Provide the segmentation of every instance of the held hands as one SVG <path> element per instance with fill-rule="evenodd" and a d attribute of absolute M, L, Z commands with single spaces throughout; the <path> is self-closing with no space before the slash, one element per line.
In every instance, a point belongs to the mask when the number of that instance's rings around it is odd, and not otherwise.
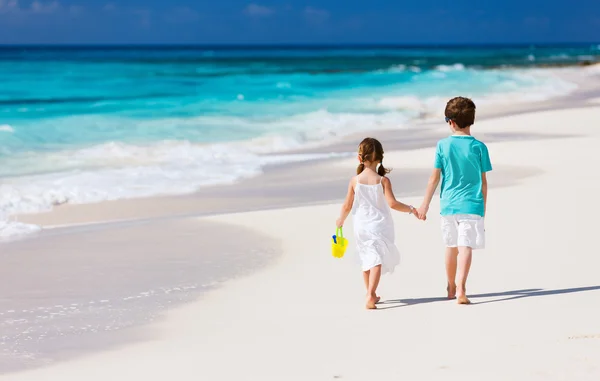
<path fill-rule="evenodd" d="M 429 209 L 422 206 L 418 209 L 412 209 L 412 214 L 418 219 L 424 221 L 427 219 L 426 215 Z"/>
<path fill-rule="evenodd" d="M 426 213 L 427 215 L 428 210 L 429 209 L 423 206 L 422 206 L 418 209 L 411 206 L 410 214 L 414 215 L 418 220 L 425 221 L 427 218 Z M 336 221 L 336 227 L 339 228 L 343 227 L 344 222 L 345 222 L 343 218 L 339 217 Z"/>

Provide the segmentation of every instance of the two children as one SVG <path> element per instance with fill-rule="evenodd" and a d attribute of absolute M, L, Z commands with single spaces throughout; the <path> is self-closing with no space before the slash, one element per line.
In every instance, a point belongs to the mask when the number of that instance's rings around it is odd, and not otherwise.
<path fill-rule="evenodd" d="M 458 304 L 470 304 L 466 294 L 466 283 L 471 263 L 472 249 L 483 249 L 485 245 L 484 219 L 487 199 L 487 184 L 486 173 L 492 169 L 486 145 L 472 137 L 470 129 L 475 119 L 475 104 L 469 98 L 455 97 L 446 104 L 445 119 L 453 132 L 451 136 L 438 142 L 437 146 L 433 172 L 429 180 L 423 202 L 418 210 L 395 199 L 390 180 L 385 176 L 389 171 L 383 167 L 383 148 L 376 139 L 367 138 L 360 144 L 358 157 L 360 164 L 356 175 L 350 182 L 347 196 L 336 224 L 342 226 L 349 213 L 353 212 L 355 236 L 358 253 L 362 263 L 363 276 L 367 290 L 366 308 L 373 309 L 379 300 L 376 290 L 382 273 L 391 272 L 399 262 L 399 253 L 394 244 L 394 232 L 391 209 L 412 214 L 424 221 L 437 186 L 442 182 L 440 196 L 442 237 L 446 248 L 447 295 L 449 299 L 457 298 Z"/>

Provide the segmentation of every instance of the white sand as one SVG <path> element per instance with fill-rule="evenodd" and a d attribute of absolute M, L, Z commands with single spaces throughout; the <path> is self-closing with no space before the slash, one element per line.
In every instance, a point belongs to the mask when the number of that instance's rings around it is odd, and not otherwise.
<path fill-rule="evenodd" d="M 598 150 L 600 143 L 600 108 L 526 114 L 483 122 L 474 126 L 474 134 L 485 141 L 486 134 L 516 132 L 565 135 L 561 138 L 492 143 L 488 145 L 495 170 L 539 172 L 510 186 L 495 187 L 494 171 L 488 176 L 491 186 L 486 224 L 488 249 L 475 254 L 468 290 L 474 305 L 459 306 L 453 301 L 444 301 L 445 282 L 437 200 L 432 204 L 428 222 L 422 223 L 407 215 L 395 214 L 398 243 L 404 261 L 395 274 L 383 278 L 379 292 L 387 302 L 377 311 L 364 311 L 364 292 L 360 271 L 350 251 L 342 261 L 332 258 L 329 252 L 329 240 L 338 211 L 338 204 L 202 218 L 251 228 L 283 241 L 284 254 L 276 264 L 250 277 L 229 282 L 200 301 L 171 312 L 166 319 L 149 329 L 152 340 L 28 372 L 6 375 L 1 380 L 415 380 L 600 380 L 600 258 L 597 246 L 600 184 Z M 415 151 L 386 153 L 386 164 L 395 167 L 428 167 L 433 161 L 433 148 Z M 333 171 L 353 172 L 354 159 L 339 163 Z M 352 242 L 350 222 L 345 229 Z M 394 187 L 401 191 L 403 183 L 396 181 Z M 420 198 L 404 200 L 418 205 Z"/>

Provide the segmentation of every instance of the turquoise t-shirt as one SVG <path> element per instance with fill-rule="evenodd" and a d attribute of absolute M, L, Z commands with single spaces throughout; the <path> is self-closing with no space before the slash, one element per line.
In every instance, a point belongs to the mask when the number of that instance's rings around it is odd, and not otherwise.
<path fill-rule="evenodd" d="M 438 142 L 436 151 L 435 168 L 441 169 L 442 178 L 441 183 L 441 215 L 470 214 L 484 216 L 484 202 L 482 190 L 482 173 L 493 170 L 486 145 L 469 135 L 453 135 Z"/>

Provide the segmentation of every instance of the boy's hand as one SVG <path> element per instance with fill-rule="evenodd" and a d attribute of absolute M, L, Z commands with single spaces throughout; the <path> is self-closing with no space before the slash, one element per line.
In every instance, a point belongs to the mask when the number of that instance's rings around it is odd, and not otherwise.
<path fill-rule="evenodd" d="M 343 227 L 344 221 L 343 219 L 339 218 L 336 221 L 336 227 L 339 228 Z"/>
<path fill-rule="evenodd" d="M 427 217 L 426 217 L 428 210 L 428 208 L 426 208 L 423 206 L 421 206 L 416 212 L 416 213 L 420 220 L 426 220 Z"/>

